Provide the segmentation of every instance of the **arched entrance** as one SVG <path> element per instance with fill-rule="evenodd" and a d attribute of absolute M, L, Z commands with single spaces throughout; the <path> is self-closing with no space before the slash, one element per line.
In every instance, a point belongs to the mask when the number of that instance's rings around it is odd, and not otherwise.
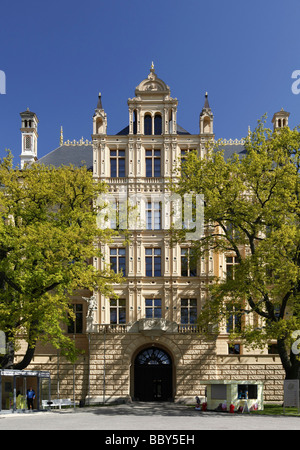
<path fill-rule="evenodd" d="M 168 401 L 172 400 L 172 360 L 169 354 L 160 348 L 156 347 L 149 347 L 139 352 L 134 361 L 134 399 L 141 401 Z"/>

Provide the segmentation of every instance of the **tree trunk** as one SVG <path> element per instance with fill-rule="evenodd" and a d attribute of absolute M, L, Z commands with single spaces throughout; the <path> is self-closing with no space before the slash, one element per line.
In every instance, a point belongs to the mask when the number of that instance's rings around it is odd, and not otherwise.
<path fill-rule="evenodd" d="M 7 348 L 7 352 L 5 356 L 0 357 L 0 368 L 3 369 L 9 369 L 22 370 L 26 368 L 30 363 L 34 355 L 35 350 L 35 346 L 31 348 L 28 344 L 27 346 L 27 350 L 23 358 L 20 362 L 15 364 L 14 362 L 15 356 L 15 350 L 13 342 L 9 341 L 8 336 L 6 336 Z"/>
<path fill-rule="evenodd" d="M 288 352 L 285 344 L 285 340 L 283 339 L 278 339 L 277 343 L 278 351 L 282 364 L 283 368 L 285 371 L 285 379 L 300 379 L 300 362 L 292 351 Z"/>

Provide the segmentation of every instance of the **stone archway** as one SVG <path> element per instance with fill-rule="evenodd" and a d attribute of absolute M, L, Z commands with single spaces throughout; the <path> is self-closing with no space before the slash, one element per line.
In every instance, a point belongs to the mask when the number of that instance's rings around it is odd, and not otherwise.
<path fill-rule="evenodd" d="M 149 346 L 139 351 L 133 361 L 134 375 L 134 399 L 141 401 L 171 401 L 173 398 L 173 362 L 171 356 L 166 351 L 159 347 L 155 346 Z"/>

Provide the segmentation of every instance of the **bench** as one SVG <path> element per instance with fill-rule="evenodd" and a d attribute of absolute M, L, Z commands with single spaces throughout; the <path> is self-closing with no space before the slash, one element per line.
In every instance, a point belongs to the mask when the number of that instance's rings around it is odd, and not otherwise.
<path fill-rule="evenodd" d="M 43 408 L 47 408 L 47 406 L 50 410 L 50 408 L 59 407 L 60 410 L 62 406 L 74 406 L 74 402 L 70 399 L 69 398 L 67 399 L 53 399 L 49 401 L 47 400 L 42 400 L 42 406 Z"/>

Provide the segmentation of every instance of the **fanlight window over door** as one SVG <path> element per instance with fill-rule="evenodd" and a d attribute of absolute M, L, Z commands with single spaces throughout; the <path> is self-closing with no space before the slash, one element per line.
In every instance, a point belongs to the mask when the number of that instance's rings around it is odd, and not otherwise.
<path fill-rule="evenodd" d="M 158 348 L 149 348 L 139 353 L 139 354 L 136 359 L 136 364 L 141 365 L 169 365 L 171 364 L 171 360 L 168 354 L 166 353 L 162 350 Z"/>

